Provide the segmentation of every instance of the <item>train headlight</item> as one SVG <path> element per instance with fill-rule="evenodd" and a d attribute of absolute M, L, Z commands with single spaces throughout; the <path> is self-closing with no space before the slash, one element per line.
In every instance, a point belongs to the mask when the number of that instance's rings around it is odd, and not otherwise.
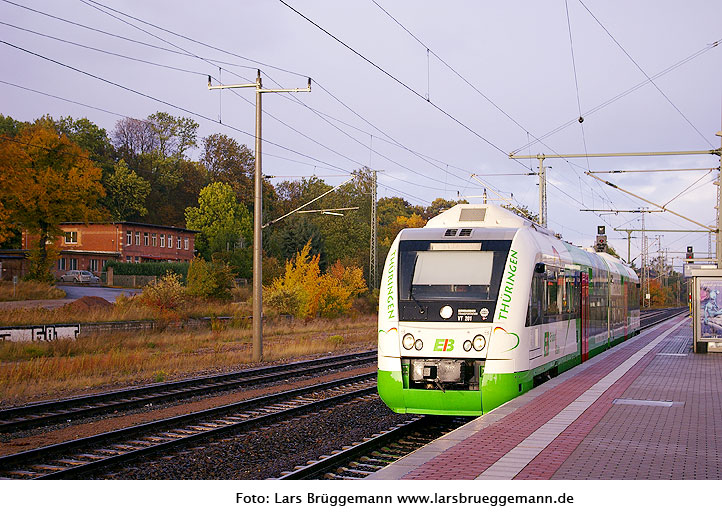
<path fill-rule="evenodd" d="M 402 340 L 402 344 L 405 350 L 410 350 L 413 348 L 415 343 L 415 339 L 413 335 L 409 333 L 405 334 Z"/>
<path fill-rule="evenodd" d="M 415 341 L 414 346 L 416 350 L 420 351 L 423 347 L 423 343 L 421 339 L 419 339 Z"/>
<path fill-rule="evenodd" d="M 482 351 L 484 348 L 486 344 L 486 340 L 484 336 L 482 335 L 478 335 L 474 337 L 473 342 L 473 346 L 476 351 Z"/>
<path fill-rule="evenodd" d="M 467 340 L 463 343 L 463 347 L 464 351 L 468 352 L 470 351 L 472 347 L 472 343 L 470 340 Z"/>

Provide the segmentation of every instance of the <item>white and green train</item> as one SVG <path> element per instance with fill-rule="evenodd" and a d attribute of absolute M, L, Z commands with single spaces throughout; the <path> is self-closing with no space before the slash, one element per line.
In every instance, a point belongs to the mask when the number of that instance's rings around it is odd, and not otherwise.
<path fill-rule="evenodd" d="M 394 412 L 453 415 L 479 415 L 489 411 L 551 377 L 578 364 L 639 332 L 639 280 L 634 270 L 608 254 L 585 250 L 560 240 L 548 230 L 494 205 L 457 205 L 429 221 L 425 228 L 403 229 L 393 243 L 386 259 L 380 290 L 378 329 L 378 391 L 383 400 Z"/>

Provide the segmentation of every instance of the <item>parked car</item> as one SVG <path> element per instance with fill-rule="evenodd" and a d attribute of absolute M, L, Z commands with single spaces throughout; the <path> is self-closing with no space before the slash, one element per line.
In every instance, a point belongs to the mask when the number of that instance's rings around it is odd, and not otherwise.
<path fill-rule="evenodd" d="M 69 270 L 65 274 L 61 275 L 60 280 L 64 282 L 86 283 L 95 284 L 99 284 L 101 279 L 89 271 L 73 270 Z"/>

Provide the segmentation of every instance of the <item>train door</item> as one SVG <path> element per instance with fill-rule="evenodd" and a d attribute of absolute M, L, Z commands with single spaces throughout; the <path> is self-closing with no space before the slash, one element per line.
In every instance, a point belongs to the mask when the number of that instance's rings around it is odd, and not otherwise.
<path fill-rule="evenodd" d="M 581 361 L 584 362 L 589 358 L 589 315 L 590 311 L 589 296 L 589 276 L 587 272 L 581 272 L 580 299 L 581 316 L 580 327 L 580 345 Z"/>

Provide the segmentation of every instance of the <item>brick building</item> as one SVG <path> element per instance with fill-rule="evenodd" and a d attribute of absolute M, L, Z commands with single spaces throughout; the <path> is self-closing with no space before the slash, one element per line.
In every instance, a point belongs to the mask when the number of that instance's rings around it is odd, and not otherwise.
<path fill-rule="evenodd" d="M 194 242 L 196 231 L 175 227 L 123 221 L 110 223 L 64 223 L 60 226 L 65 235 L 58 238 L 57 244 L 60 254 L 54 273 L 59 276 L 68 270 L 89 270 L 97 273 L 101 271 L 108 260 L 113 260 L 138 263 L 152 261 L 167 261 L 188 262 L 194 257 Z M 31 249 L 36 237 L 23 231 L 22 243 L 23 249 Z"/>

